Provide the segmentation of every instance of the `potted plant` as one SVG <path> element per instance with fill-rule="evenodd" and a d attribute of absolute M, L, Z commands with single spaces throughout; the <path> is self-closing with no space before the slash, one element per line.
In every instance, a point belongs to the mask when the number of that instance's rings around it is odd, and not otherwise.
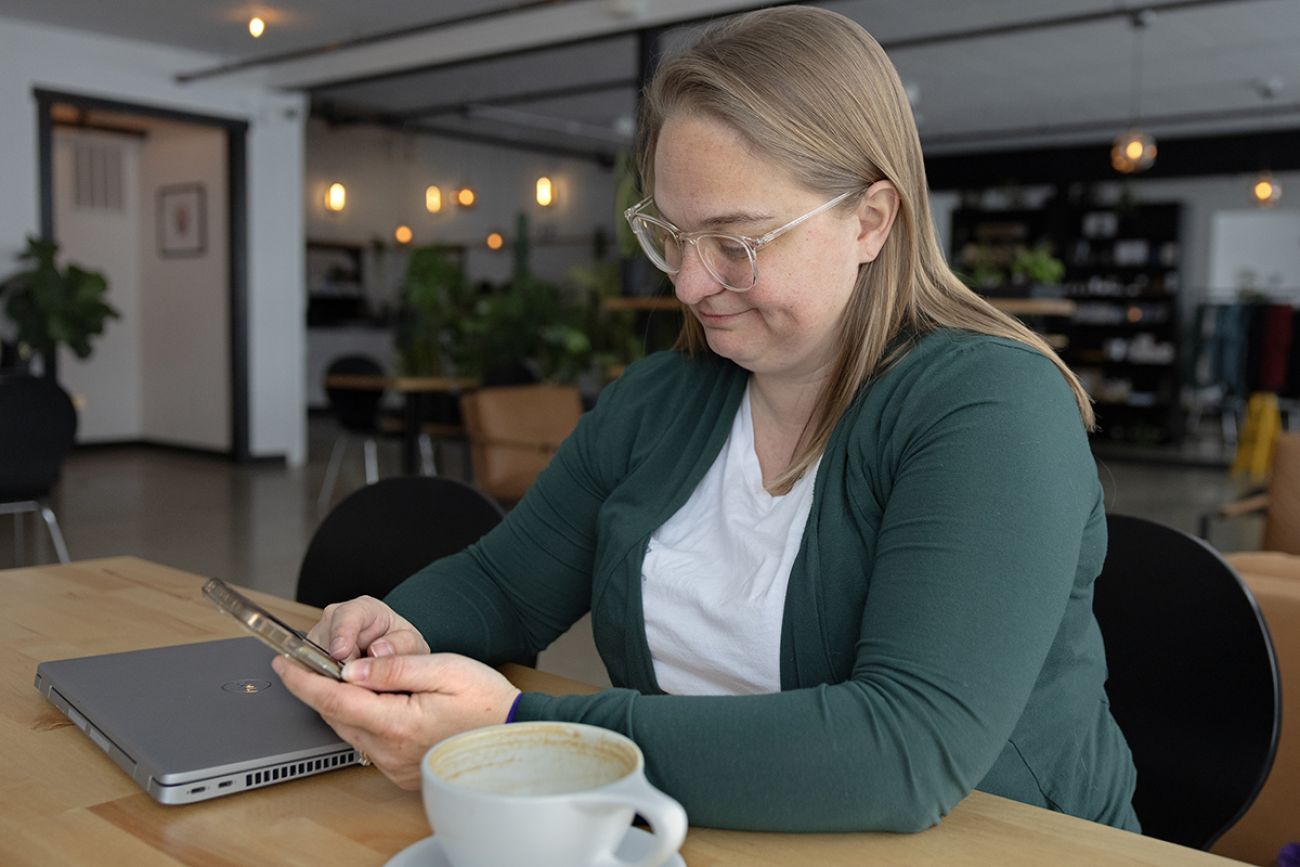
<path fill-rule="evenodd" d="M 42 359 L 44 375 L 56 378 L 57 349 L 60 344 L 66 345 L 81 359 L 88 358 L 92 353 L 91 338 L 103 333 L 107 318 L 119 318 L 119 313 L 104 300 L 108 286 L 104 274 L 85 270 L 73 263 L 61 268 L 56 261 L 59 247 L 56 243 L 29 236 L 26 248 L 17 258 L 27 266 L 0 282 L 0 294 L 6 315 L 14 324 L 19 357 L 26 359 L 37 353 Z"/>

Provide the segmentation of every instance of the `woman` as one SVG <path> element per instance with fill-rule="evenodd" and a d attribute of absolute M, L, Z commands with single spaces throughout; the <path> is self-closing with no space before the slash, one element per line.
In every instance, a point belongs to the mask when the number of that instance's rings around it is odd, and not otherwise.
<path fill-rule="evenodd" d="M 682 801 L 695 824 L 785 831 L 918 830 L 933 824 L 974 788 L 1133 830 L 1133 763 L 1106 704 L 1104 651 L 1091 608 L 1091 587 L 1106 554 L 1101 491 L 1085 437 L 1093 415 L 1079 383 L 1040 339 L 966 290 L 945 265 L 933 233 L 919 140 L 898 76 L 872 37 L 843 16 L 810 7 L 782 7 L 744 15 L 709 30 L 694 46 L 664 62 L 645 95 L 640 128 L 646 199 L 627 214 L 650 258 L 668 273 L 689 315 L 678 348 L 635 364 L 607 390 L 508 520 L 471 549 L 423 569 L 386 598 L 331 606 L 311 636 L 348 664 L 345 685 L 279 663 L 286 684 L 399 784 L 414 787 L 423 750 L 451 733 L 512 718 L 574 720 L 621 730 L 642 745 L 651 781 Z M 587 611 L 614 688 L 587 697 L 522 696 L 489 665 L 528 656 L 545 647 Z"/>

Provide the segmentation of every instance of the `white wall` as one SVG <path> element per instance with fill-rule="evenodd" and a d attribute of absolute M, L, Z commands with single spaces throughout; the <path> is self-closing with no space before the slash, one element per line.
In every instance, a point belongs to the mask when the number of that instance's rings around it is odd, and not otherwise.
<path fill-rule="evenodd" d="M 92 341 L 93 355 L 83 362 L 65 348 L 60 351 L 60 380 L 79 405 L 78 442 L 134 440 L 142 437 L 141 416 L 142 391 L 141 376 L 140 266 L 138 251 L 140 244 L 139 139 L 93 132 L 56 129 L 54 135 L 54 165 L 55 231 L 61 245 L 61 259 L 104 274 L 108 282 L 107 302 L 117 310 L 121 318 L 107 320 L 103 334 Z M 76 207 L 74 150 L 79 142 L 116 149 L 122 160 L 122 210 Z"/>
<path fill-rule="evenodd" d="M 143 227 L 139 252 L 140 259 L 142 339 L 140 360 L 142 381 L 142 435 L 148 441 L 223 451 L 231 448 L 229 250 L 226 135 L 224 130 L 179 123 L 153 123 L 141 151 L 141 178 Z M 197 256 L 166 257 L 161 254 L 158 237 L 160 188 L 198 183 L 203 189 L 205 250 Z"/>
<path fill-rule="evenodd" d="M 0 267 L 7 271 L 25 236 L 39 232 L 37 126 L 33 88 L 43 88 L 137 104 L 248 121 L 249 252 L 248 279 L 250 314 L 250 446 L 254 455 L 285 455 L 291 463 L 303 463 L 306 452 L 303 370 L 304 350 L 302 143 L 305 102 L 300 95 L 281 93 L 257 84 L 208 81 L 181 86 L 173 80 L 176 73 L 213 64 L 221 58 L 0 18 L 0 225 Z"/>
<path fill-rule="evenodd" d="M 614 173 L 591 162 L 430 136 L 414 136 L 376 127 L 356 126 L 333 129 L 314 120 L 307 125 L 305 202 L 307 237 L 313 240 L 364 243 L 377 239 L 392 245 L 393 230 L 400 222 L 413 227 L 415 245 L 435 243 L 464 245 L 467 249 L 466 271 L 472 280 L 504 281 L 510 274 L 513 257 L 508 249 L 492 253 L 484 245 L 490 231 L 500 231 L 509 243 L 514 239 L 516 214 L 526 212 L 534 240 L 530 262 L 533 271 L 546 279 L 561 280 L 572 265 L 592 262 L 591 239 L 597 227 L 612 237 L 614 222 Z M 325 190 L 334 180 L 344 184 L 348 192 L 346 209 L 337 215 L 324 210 Z M 535 181 L 540 174 L 550 177 L 555 185 L 555 203 L 546 209 L 535 203 Z M 444 207 L 439 214 L 429 214 L 425 208 L 425 188 L 433 183 L 443 189 Z M 463 209 L 452 202 L 452 190 L 467 184 L 479 194 L 475 207 Z M 547 244 L 542 238 L 573 239 L 573 244 Z"/>

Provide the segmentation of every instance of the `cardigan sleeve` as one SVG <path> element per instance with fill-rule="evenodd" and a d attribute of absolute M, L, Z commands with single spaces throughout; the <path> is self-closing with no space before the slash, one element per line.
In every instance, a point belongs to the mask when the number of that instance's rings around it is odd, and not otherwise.
<path fill-rule="evenodd" d="M 884 497 L 852 672 L 848 680 L 766 695 L 729 697 L 647 695 L 615 688 L 589 696 L 523 695 L 516 719 L 572 719 L 626 733 L 643 748 L 651 781 L 683 802 L 693 824 L 770 831 L 915 831 L 934 824 L 977 785 L 999 757 L 1024 710 L 1061 624 L 1078 565 L 1083 528 L 1095 502 L 1095 473 L 1078 412 L 1064 378 L 1048 360 L 1027 349 L 985 342 L 944 354 L 896 394 L 889 424 L 874 429 L 887 443 L 852 443 L 849 448 L 876 449 L 888 479 L 849 479 L 859 498 Z M 859 578 L 825 575 L 815 579 L 834 587 Z"/>
<path fill-rule="evenodd" d="M 391 591 L 384 600 L 416 626 L 436 651 L 460 653 L 492 664 L 528 660 L 560 636 L 590 608 L 592 563 L 596 546 L 596 517 L 611 485 L 617 459 L 599 452 L 608 404 L 615 402 L 622 383 L 618 380 L 603 391 L 595 411 L 586 413 L 526 494 L 502 523 L 462 552 L 431 563 Z"/>

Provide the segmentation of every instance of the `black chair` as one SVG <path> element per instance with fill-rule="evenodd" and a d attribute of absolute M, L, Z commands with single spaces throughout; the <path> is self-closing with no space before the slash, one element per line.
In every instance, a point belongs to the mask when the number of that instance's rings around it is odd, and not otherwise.
<path fill-rule="evenodd" d="M 60 562 L 69 562 L 69 556 L 56 516 L 47 499 L 60 474 L 64 458 L 74 442 L 77 425 L 76 411 L 67 393 L 53 380 L 25 375 L 7 375 L 0 378 L 0 514 L 14 514 L 16 523 L 24 512 L 39 512 L 46 524 Z M 16 524 L 16 536 L 21 546 L 21 525 Z"/>
<path fill-rule="evenodd" d="M 468 484 L 442 477 L 411 476 L 386 479 L 358 490 L 339 503 L 315 532 L 301 566 L 296 593 L 297 600 L 320 607 L 364 594 L 382 598 L 399 583 L 433 561 L 464 549 L 498 524 L 505 514 L 494 501 Z"/>
<path fill-rule="evenodd" d="M 341 388 L 327 385 L 325 389 L 331 410 L 342 429 L 334 442 L 317 504 L 319 513 L 324 513 L 330 505 L 343 458 L 353 437 L 360 436 L 363 440 L 366 482 L 373 485 L 378 479 L 378 459 L 376 439 L 379 434 L 380 410 L 385 392 L 383 388 L 373 389 Z M 365 356 L 354 355 L 337 358 L 327 367 L 326 377 L 341 375 L 384 376 L 385 370 L 376 360 Z"/>
<path fill-rule="evenodd" d="M 1280 729 L 1280 687 L 1273 649 L 1265 622 L 1250 591 L 1218 553 L 1202 541 L 1174 528 L 1136 517 L 1113 515 L 1108 516 L 1109 548 L 1104 568 L 1095 585 L 1094 610 L 1105 641 L 1109 674 L 1106 686 L 1113 714 L 1130 745 L 1138 773 L 1134 807 L 1146 835 L 1198 849 L 1207 849 L 1244 814 L 1258 793 L 1272 765 Z"/>

